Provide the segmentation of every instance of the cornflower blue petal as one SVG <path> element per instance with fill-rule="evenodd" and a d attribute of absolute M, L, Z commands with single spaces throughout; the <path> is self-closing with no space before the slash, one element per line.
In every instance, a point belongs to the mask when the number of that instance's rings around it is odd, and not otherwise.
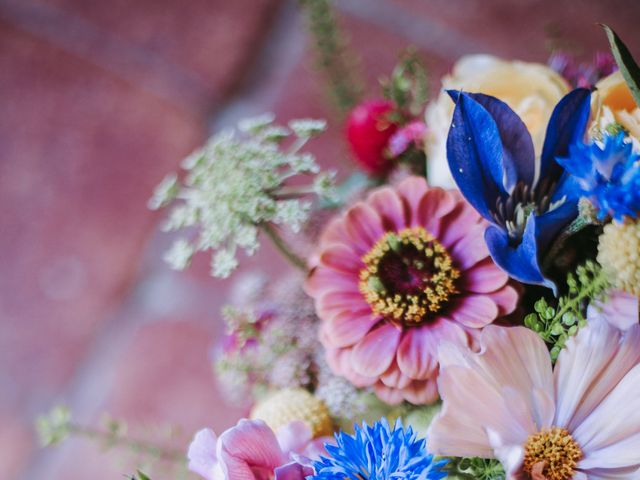
<path fill-rule="evenodd" d="M 479 93 L 464 93 L 482 106 L 486 110 L 496 123 L 502 143 L 502 158 L 498 168 L 492 174 L 495 181 L 503 186 L 503 192 L 510 193 L 519 181 L 523 182 L 528 185 L 532 185 L 535 178 L 535 155 L 533 141 L 527 127 L 517 114 L 504 102 L 492 96 Z M 461 93 L 456 91 L 447 91 L 455 102 Z"/>
<path fill-rule="evenodd" d="M 502 143 L 496 123 L 486 109 L 466 94 L 460 92 L 458 96 L 447 141 L 447 158 L 452 175 L 463 195 L 485 219 L 494 222 L 492 210 L 500 194 L 505 192 L 502 180 Z M 452 92 L 452 97 L 457 94 Z"/>
<path fill-rule="evenodd" d="M 558 163 L 564 167 L 574 180 L 579 195 L 588 198 L 596 209 L 598 218 L 603 220 L 610 216 L 618 220 L 622 220 L 626 217 L 637 218 L 640 214 L 640 156 L 633 151 L 632 143 L 627 140 L 623 132 L 615 136 L 605 135 L 601 144 L 593 142 L 589 143 L 579 142 L 571 147 L 566 158 L 558 158 Z"/>
<path fill-rule="evenodd" d="M 569 150 L 569 146 L 581 139 L 585 132 L 590 113 L 590 90 L 583 88 L 579 88 L 574 90 L 561 99 L 554 109 L 547 127 L 540 165 L 540 179 L 548 178 L 557 179 L 562 175 L 563 169 L 556 161 L 556 157 L 565 157 Z"/>
<path fill-rule="evenodd" d="M 392 429 L 389 425 L 385 418 L 369 427 L 365 422 L 361 427 L 355 424 L 353 436 L 342 432 L 335 435 L 336 446 L 327 445 L 328 457 L 322 457 L 312 465 L 316 474 L 306 478 L 320 480 L 437 480 L 446 477 L 447 473 L 443 469 L 447 464 L 446 460 L 434 462 L 433 457 L 426 451 L 426 441 L 418 439 L 411 428 L 404 429 L 401 422 L 397 421 Z"/>

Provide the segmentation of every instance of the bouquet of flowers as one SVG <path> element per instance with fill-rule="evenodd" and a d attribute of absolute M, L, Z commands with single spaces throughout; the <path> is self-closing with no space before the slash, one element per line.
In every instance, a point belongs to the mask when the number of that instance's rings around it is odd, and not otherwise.
<path fill-rule="evenodd" d="M 429 101 L 425 98 L 424 72 L 415 53 L 406 56 L 383 86 L 385 97 L 358 103 L 347 118 L 346 136 L 354 157 L 364 171 L 338 183 L 335 172 L 325 172 L 304 146 L 327 127 L 324 121 L 303 119 L 280 126 L 270 114 L 240 122 L 237 128 L 218 133 L 183 162 L 184 174 L 167 176 L 150 202 L 152 208 L 170 207 L 165 229 L 185 231 L 165 256 L 173 268 L 184 269 L 197 252 L 212 251 L 211 275 L 230 278 L 243 255 L 255 253 L 264 237 L 270 239 L 292 264 L 292 273 L 282 280 L 247 274 L 236 277 L 230 306 L 223 312 L 228 332 L 213 351 L 217 380 L 233 402 L 246 404 L 250 415 L 220 435 L 206 428 L 197 433 L 188 449 L 188 468 L 208 480 L 317 480 L 536 479 L 640 479 L 640 327 L 637 314 L 640 285 L 640 69 L 616 33 L 605 27 L 614 55 L 598 54 L 591 65 L 577 64 L 566 55 L 554 55 L 548 65 L 503 60 L 484 55 L 464 56 L 442 81 L 442 91 Z"/>

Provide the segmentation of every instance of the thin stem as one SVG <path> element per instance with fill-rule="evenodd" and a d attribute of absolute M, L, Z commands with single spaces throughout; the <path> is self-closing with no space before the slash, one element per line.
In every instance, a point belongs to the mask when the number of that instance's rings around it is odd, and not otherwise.
<path fill-rule="evenodd" d="M 105 442 L 105 443 L 131 449 L 141 453 L 147 454 L 157 458 L 177 463 L 183 463 L 185 459 L 184 452 L 180 450 L 167 448 L 163 446 L 144 440 L 122 437 L 114 433 L 74 423 L 69 423 L 68 428 L 70 433 Z"/>
<path fill-rule="evenodd" d="M 575 220 L 564 229 L 553 243 L 543 262 L 543 270 L 547 270 L 555 259 L 557 255 L 564 246 L 567 240 L 573 235 L 577 233 L 581 230 L 593 224 L 591 220 L 582 216 L 578 216 Z"/>
<path fill-rule="evenodd" d="M 291 264 L 305 272 L 308 270 L 306 262 L 304 259 L 295 254 L 283 238 L 279 234 L 275 228 L 271 224 L 265 223 L 260 225 L 263 230 L 271 240 L 276 247 Z"/>

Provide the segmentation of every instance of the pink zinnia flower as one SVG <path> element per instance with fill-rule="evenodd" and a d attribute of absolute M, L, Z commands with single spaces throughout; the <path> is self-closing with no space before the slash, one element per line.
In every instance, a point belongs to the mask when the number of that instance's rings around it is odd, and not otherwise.
<path fill-rule="evenodd" d="M 410 176 L 395 188 L 385 187 L 373 191 L 365 201 L 358 203 L 328 225 L 321 237 L 318 254 L 312 261 L 315 265 L 305 285 L 306 290 L 315 300 L 316 310 L 322 322 L 320 338 L 327 350 L 327 359 L 333 370 L 360 387 L 373 385 L 379 397 L 389 403 L 398 403 L 405 399 L 415 404 L 430 403 L 437 399 L 436 379 L 438 372 L 437 347 L 444 339 L 466 347 L 473 332 L 514 311 L 518 298 L 518 292 L 508 284 L 508 276 L 497 267 L 490 258 L 483 236 L 486 225 L 478 214 L 457 192 L 428 187 L 424 179 Z"/>
<path fill-rule="evenodd" d="M 636 479 L 640 478 L 640 367 L 640 324 L 621 331 L 600 316 L 594 318 L 572 338 L 561 352 L 553 370 L 547 347 L 537 334 L 523 327 L 509 327 L 488 326 L 480 335 L 481 350 L 478 354 L 450 343 L 440 348 L 441 373 L 438 381 L 444 407 L 431 426 L 428 436 L 430 448 L 435 454 L 499 459 L 505 468 L 508 480 L 581 480 Z"/>
<path fill-rule="evenodd" d="M 262 420 L 243 420 L 235 426 L 227 430 L 218 438 L 211 429 L 203 429 L 196 434 L 189 448 L 188 454 L 190 470 L 200 475 L 207 480 L 304 480 L 307 475 L 313 474 L 313 470 L 309 465 L 321 455 L 326 453 L 322 444 L 331 439 L 323 438 L 313 440 L 311 430 L 302 422 L 293 422 L 274 433 Z"/>

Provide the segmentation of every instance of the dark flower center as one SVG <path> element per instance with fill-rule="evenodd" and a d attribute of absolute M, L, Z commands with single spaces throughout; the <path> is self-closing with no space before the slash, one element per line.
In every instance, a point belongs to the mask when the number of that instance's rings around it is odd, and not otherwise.
<path fill-rule="evenodd" d="M 453 295 L 457 293 L 455 282 L 459 275 L 459 271 L 453 267 L 451 258 L 445 248 L 427 231 L 419 226 L 397 232 L 387 232 L 362 259 L 366 266 L 361 270 L 359 288 L 365 298 L 375 313 L 394 323 L 409 326 L 419 325 L 429 320 L 431 315 L 440 311 Z"/>
<path fill-rule="evenodd" d="M 497 223 L 505 226 L 509 234 L 510 240 L 515 243 L 518 243 L 522 237 L 526 226 L 527 220 L 531 214 L 540 215 L 557 208 L 565 202 L 565 197 L 555 202 L 551 202 L 551 198 L 555 192 L 557 185 L 548 179 L 544 179 L 537 186 L 533 188 L 523 182 L 518 183 L 509 197 L 499 197 L 496 201 L 496 207 L 493 214 Z"/>

